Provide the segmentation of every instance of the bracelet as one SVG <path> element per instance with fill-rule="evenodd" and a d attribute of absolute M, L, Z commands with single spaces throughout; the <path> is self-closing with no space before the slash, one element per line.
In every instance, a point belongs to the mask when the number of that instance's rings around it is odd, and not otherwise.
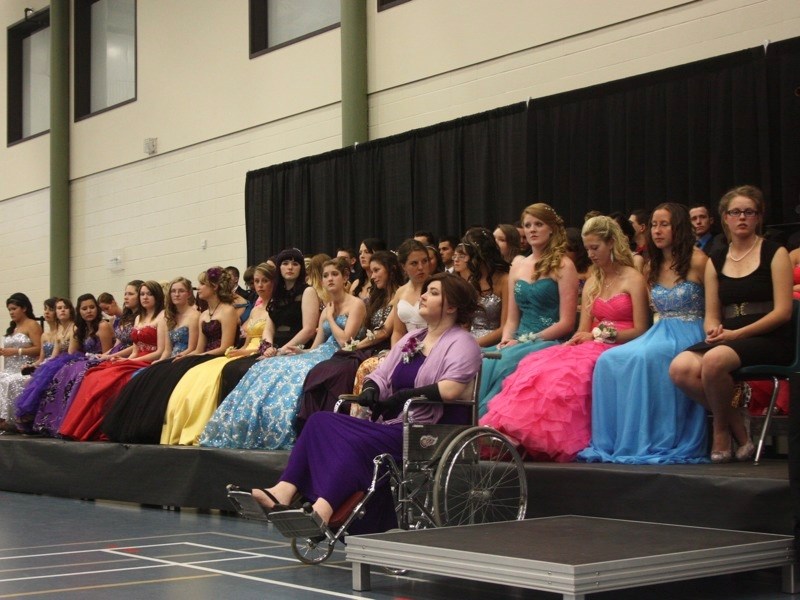
<path fill-rule="evenodd" d="M 235 346 L 229 346 L 225 351 L 224 353 L 224 357 L 229 357 L 231 353 L 235 348 Z"/>
<path fill-rule="evenodd" d="M 18 348 L 18 350 L 17 355 L 20 356 L 22 355 L 22 348 Z"/>
<path fill-rule="evenodd" d="M 258 353 L 262 355 L 270 348 L 273 346 L 272 343 L 266 340 L 261 340 L 261 341 L 258 348 Z"/>

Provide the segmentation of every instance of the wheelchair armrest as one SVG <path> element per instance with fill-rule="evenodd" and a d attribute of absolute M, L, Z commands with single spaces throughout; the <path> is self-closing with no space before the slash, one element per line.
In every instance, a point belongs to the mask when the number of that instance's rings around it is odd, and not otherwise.
<path fill-rule="evenodd" d="M 339 412 L 340 407 L 345 403 L 350 402 L 355 402 L 359 395 L 351 394 L 343 394 L 339 395 L 338 399 L 334 406 L 333 411 L 335 413 Z"/>
<path fill-rule="evenodd" d="M 403 425 L 413 424 L 410 411 L 414 405 L 429 405 L 456 406 L 471 407 L 475 405 L 475 401 L 458 399 L 444 402 L 428 400 L 425 396 L 419 396 L 408 399 L 405 403 L 402 411 L 403 421 Z"/>

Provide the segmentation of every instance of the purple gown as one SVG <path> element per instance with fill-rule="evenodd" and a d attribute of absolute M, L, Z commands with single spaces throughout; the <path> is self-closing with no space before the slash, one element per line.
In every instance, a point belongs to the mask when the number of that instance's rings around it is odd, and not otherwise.
<path fill-rule="evenodd" d="M 54 377 L 39 405 L 33 425 L 33 431 L 51 437 L 55 437 L 88 369 L 100 362 L 96 358 L 88 356 L 102 352 L 102 348 L 98 338 L 93 337 L 84 341 L 81 352 L 69 355 L 72 359 L 59 370 Z M 114 329 L 117 344 L 111 349 L 110 353 L 116 353 L 130 346 L 132 342 L 131 337 L 132 323 L 122 326 L 117 319 Z"/>

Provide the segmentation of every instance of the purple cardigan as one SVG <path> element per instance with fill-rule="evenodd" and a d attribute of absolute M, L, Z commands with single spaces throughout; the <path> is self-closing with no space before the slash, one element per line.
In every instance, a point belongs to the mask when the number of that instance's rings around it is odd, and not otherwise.
<path fill-rule="evenodd" d="M 469 332 L 455 325 L 444 333 L 426 358 L 419 370 L 415 379 L 415 387 L 420 387 L 446 380 L 467 383 L 476 377 L 481 365 L 481 351 L 476 341 Z M 394 392 L 391 385 L 391 375 L 401 359 L 402 349 L 411 337 L 415 337 L 421 342 L 427 334 L 428 328 L 411 331 L 395 344 L 385 359 L 376 370 L 367 377 L 379 386 L 381 398 L 386 398 Z M 442 417 L 442 406 L 423 406 L 413 412 L 415 422 L 436 422 Z M 386 421 L 386 425 L 401 422 L 401 418 Z"/>

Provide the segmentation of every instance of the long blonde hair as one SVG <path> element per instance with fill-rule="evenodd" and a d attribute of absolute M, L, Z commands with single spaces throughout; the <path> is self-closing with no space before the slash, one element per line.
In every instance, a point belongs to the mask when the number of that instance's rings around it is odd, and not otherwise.
<path fill-rule="evenodd" d="M 585 222 L 581 232 L 583 238 L 593 235 L 606 243 L 613 241 L 611 249 L 611 260 L 616 264 L 633 267 L 633 257 L 628 239 L 614 219 L 606 216 L 595 216 Z M 604 271 L 594 263 L 590 268 L 590 279 L 583 291 L 584 305 L 589 307 L 599 295 L 604 283 Z"/>
<path fill-rule="evenodd" d="M 547 246 L 537 261 L 534 270 L 534 280 L 557 275 L 560 266 L 567 249 L 567 238 L 563 220 L 552 207 L 544 203 L 534 203 L 524 209 L 521 216 L 523 222 L 527 214 L 543 222 L 551 228 L 552 233 Z"/>

